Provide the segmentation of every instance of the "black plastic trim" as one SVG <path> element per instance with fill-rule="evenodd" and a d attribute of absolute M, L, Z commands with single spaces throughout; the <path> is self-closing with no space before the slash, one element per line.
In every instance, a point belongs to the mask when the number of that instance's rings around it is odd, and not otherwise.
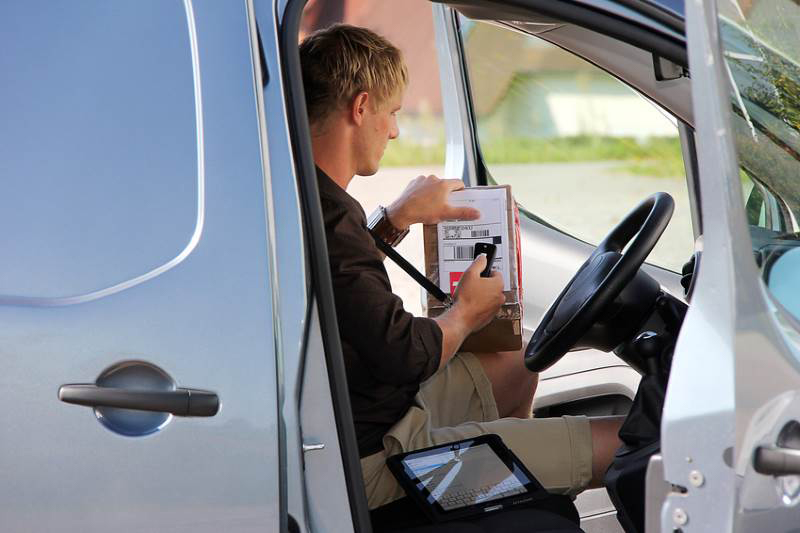
<path fill-rule="evenodd" d="M 696 222 L 698 226 L 697 231 L 698 236 L 703 234 L 703 215 L 701 207 L 701 198 L 702 192 L 700 187 L 699 168 L 695 135 L 695 128 L 690 124 L 681 120 L 678 122 L 687 130 L 686 141 L 688 153 L 682 153 L 684 162 L 688 160 L 691 170 L 692 187 L 695 198 L 695 203 L 697 206 L 697 218 Z"/>
<path fill-rule="evenodd" d="M 263 45 L 260 31 L 256 22 L 256 33 L 258 46 L 259 58 L 259 62 L 261 70 L 261 82 L 262 88 L 266 87 L 269 81 L 269 73 L 266 62 L 263 49 Z"/>
<path fill-rule="evenodd" d="M 218 413 L 220 403 L 217 394 L 211 391 L 195 389 L 179 388 L 172 390 L 137 390 L 122 388 L 100 386 L 93 384 L 65 384 L 59 388 L 58 397 L 62 402 L 91 407 L 109 407 L 144 411 L 170 413 L 176 416 L 201 417 L 209 417 L 214 416 Z"/>
<path fill-rule="evenodd" d="M 620 393 L 606 393 L 600 395 L 583 398 L 578 398 L 536 409 L 534 409 L 534 418 L 542 418 L 568 416 L 610 416 L 627 415 L 632 404 L 632 399 Z"/>
<path fill-rule="evenodd" d="M 758 446 L 755 450 L 753 456 L 753 462 L 754 470 L 760 474 L 765 475 L 770 475 L 775 477 L 800 474 L 800 450 L 774 446 Z"/>
<path fill-rule="evenodd" d="M 335 421 L 338 433 L 353 525 L 356 532 L 372 532 L 367 501 L 362 479 L 361 468 L 337 321 L 324 225 L 310 139 L 310 134 L 305 103 L 298 47 L 299 26 L 306 0 L 289 0 L 280 28 L 281 63 L 290 133 L 304 216 L 313 292 L 317 300 L 323 342 L 332 396 Z"/>
<path fill-rule="evenodd" d="M 476 179 L 478 185 L 487 185 L 490 175 L 484 161 L 480 146 L 477 128 L 477 121 L 475 113 L 470 79 L 458 13 L 454 12 L 452 16 L 456 31 L 456 40 L 458 48 L 458 58 L 462 81 L 464 87 L 469 123 L 473 152 L 476 156 Z"/>
<path fill-rule="evenodd" d="M 640 48 L 653 52 L 688 69 L 688 57 L 684 40 L 679 40 L 658 31 L 657 26 L 645 27 L 634 21 L 628 20 L 616 15 L 591 6 L 569 0 L 556 1 L 550 0 L 504 0 L 501 4 L 491 0 L 431 0 L 437 2 L 447 4 L 454 8 L 467 14 L 471 8 L 486 9 L 487 13 L 498 12 L 498 16 L 492 18 L 498 20 L 508 16 L 524 19 L 526 15 L 534 14 L 547 16 L 564 22 L 574 24 L 614 38 Z M 644 16 L 650 16 L 641 10 L 642 4 L 629 5 Z"/>
<path fill-rule="evenodd" d="M 645 0 L 615 0 L 616 3 L 623 5 L 657 21 L 684 35 L 685 35 L 685 20 L 684 16 L 656 3 Z"/>

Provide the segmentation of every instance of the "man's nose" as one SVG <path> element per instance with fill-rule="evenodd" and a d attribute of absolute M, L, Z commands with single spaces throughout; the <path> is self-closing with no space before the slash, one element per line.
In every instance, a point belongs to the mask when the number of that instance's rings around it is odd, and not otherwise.
<path fill-rule="evenodd" d="M 391 140 L 396 139 L 399 135 L 399 129 L 396 122 L 394 122 L 391 127 L 389 133 L 389 139 Z"/>

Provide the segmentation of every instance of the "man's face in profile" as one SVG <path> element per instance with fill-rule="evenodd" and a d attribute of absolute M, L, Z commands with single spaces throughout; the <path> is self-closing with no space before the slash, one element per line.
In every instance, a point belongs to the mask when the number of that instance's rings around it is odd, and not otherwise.
<path fill-rule="evenodd" d="M 404 92 L 401 88 L 384 101 L 374 105 L 368 105 L 359 137 L 358 148 L 359 157 L 357 174 L 363 176 L 370 176 L 377 172 L 387 144 L 389 140 L 394 139 L 399 135 L 396 114 L 401 109 Z"/>

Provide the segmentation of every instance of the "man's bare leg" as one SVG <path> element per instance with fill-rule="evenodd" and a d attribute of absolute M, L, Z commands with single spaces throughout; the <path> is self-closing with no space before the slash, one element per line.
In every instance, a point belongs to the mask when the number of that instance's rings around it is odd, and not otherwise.
<path fill-rule="evenodd" d="M 520 350 L 510 352 L 476 353 L 486 375 L 492 384 L 493 392 L 500 417 L 530 418 L 532 409 L 534 395 L 538 384 L 538 373 L 534 373 L 525 368 L 523 354 Z"/>
<path fill-rule="evenodd" d="M 530 418 L 533 399 L 538 383 L 538 374 L 530 372 L 524 365 L 522 352 L 476 353 L 484 371 L 491 382 L 500 417 Z M 592 440 L 592 479 L 588 488 L 595 488 L 603 486 L 603 478 L 618 448 L 622 444 L 618 436 L 619 429 L 625 420 L 624 416 L 589 417 Z"/>
<path fill-rule="evenodd" d="M 595 488 L 603 486 L 603 478 L 606 471 L 610 465 L 616 451 L 622 443 L 618 437 L 618 433 L 621 426 L 625 419 L 625 416 L 608 416 L 604 417 L 593 417 L 589 419 L 592 439 L 592 479 L 588 488 Z"/>

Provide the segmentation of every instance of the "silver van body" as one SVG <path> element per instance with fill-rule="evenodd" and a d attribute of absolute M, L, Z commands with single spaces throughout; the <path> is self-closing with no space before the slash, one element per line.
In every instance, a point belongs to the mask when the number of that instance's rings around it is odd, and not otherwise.
<path fill-rule="evenodd" d="M 0 389 L 5 406 L 0 444 L 0 531 L 370 531 L 346 389 L 298 70 L 296 42 L 304 0 L 97 2 L 39 5 L 18 1 L 0 4 L 0 66 L 5 74 L 0 90 L 0 222 L 4 259 L 0 264 L 0 336 L 3 348 Z M 662 452 L 652 459 L 647 487 L 648 531 L 792 531 L 800 519 L 800 470 L 792 466 L 800 440 L 799 370 L 800 326 L 763 280 L 755 263 L 731 123 L 729 51 L 721 38 L 718 2 L 654 2 L 459 0 L 432 4 L 447 136 L 446 173 L 474 185 L 485 181 L 458 27 L 458 12 L 540 37 L 604 69 L 662 107 L 679 122 L 695 236 L 702 259 L 676 351 L 662 427 Z M 530 218 L 521 219 L 527 287 L 525 325 L 527 336 L 594 247 Z M 610 353 L 572 352 L 543 375 L 536 407 L 568 406 L 579 400 L 602 410 L 608 397 L 634 396 L 639 375 Z M 584 492 L 577 501 L 586 532 L 621 532 L 604 489 Z M 691 75 L 656 81 L 653 59 L 655 48 L 672 65 L 688 62 Z M 645 265 L 666 291 L 683 298 L 679 273 Z M 685 32 L 664 22 L 663 10 L 680 3 L 679 21 Z"/>

